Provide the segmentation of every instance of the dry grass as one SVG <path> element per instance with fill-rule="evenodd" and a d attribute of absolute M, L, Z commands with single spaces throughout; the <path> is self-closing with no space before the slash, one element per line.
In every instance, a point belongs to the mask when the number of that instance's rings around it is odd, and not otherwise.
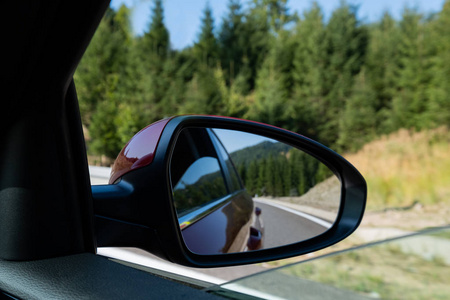
<path fill-rule="evenodd" d="M 345 156 L 365 177 L 368 185 L 368 209 L 373 210 L 408 206 L 418 202 L 424 205 L 442 203 L 450 203 L 450 131 L 446 126 L 431 130 L 418 132 L 403 129 L 388 136 L 385 136 L 366 145 L 358 153 Z"/>
<path fill-rule="evenodd" d="M 448 281 L 450 274 L 450 268 L 441 257 L 434 257 L 428 260 L 415 254 L 405 253 L 395 244 L 383 244 L 375 247 L 367 248 L 323 258 L 318 260 L 292 266 L 281 271 L 305 279 L 334 286 L 340 289 L 349 290 L 371 298 L 392 299 L 448 299 L 450 292 Z"/>

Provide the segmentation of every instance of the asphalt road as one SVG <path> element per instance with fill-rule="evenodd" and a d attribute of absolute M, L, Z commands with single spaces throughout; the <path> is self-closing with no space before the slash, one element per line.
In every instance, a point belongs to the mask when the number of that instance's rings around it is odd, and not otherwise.
<path fill-rule="evenodd" d="M 328 226 L 322 222 L 314 220 L 314 218 L 309 218 L 295 213 L 291 210 L 282 209 L 282 207 L 268 204 L 268 201 L 263 203 L 257 200 L 254 200 L 257 207 L 261 208 L 262 211 L 261 216 L 264 226 L 264 248 L 270 248 L 289 244 L 309 239 L 318 235 L 324 232 L 328 229 Z"/>

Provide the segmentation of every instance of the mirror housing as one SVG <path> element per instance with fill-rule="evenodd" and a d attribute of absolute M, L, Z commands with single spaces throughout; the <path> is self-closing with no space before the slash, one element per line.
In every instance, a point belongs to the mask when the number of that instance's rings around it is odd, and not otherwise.
<path fill-rule="evenodd" d="M 169 118 L 150 125 L 136 134 L 122 150 L 115 162 L 111 172 L 110 185 L 92 186 L 98 247 L 113 246 L 138 247 L 167 260 L 180 264 L 197 267 L 215 267 L 254 263 L 285 258 L 308 253 L 327 247 L 340 241 L 352 233 L 358 226 L 361 221 L 365 207 L 367 190 L 364 178 L 348 161 L 330 149 L 310 139 L 295 133 L 266 124 L 227 117 L 203 116 L 188 115 Z M 170 174 L 170 162 L 178 136 L 184 128 L 216 128 L 241 131 L 262 136 L 282 142 L 309 154 L 325 165 L 337 176 L 341 183 L 341 201 L 336 220 L 329 230 L 315 237 L 299 242 L 278 247 L 245 252 L 207 255 L 194 253 L 188 249 L 183 238 L 174 205 Z"/>

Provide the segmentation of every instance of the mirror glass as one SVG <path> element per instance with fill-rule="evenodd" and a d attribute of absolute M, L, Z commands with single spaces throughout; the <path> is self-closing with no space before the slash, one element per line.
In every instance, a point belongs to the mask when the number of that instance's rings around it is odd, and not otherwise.
<path fill-rule="evenodd" d="M 341 184 L 337 177 L 322 163 L 307 153 L 281 142 L 262 136 L 239 131 L 209 128 L 185 128 L 181 132 L 176 142 L 170 164 L 172 193 L 182 235 L 187 246 L 192 252 L 200 254 L 215 254 L 248 251 L 281 246 L 309 239 L 324 233 L 331 227 L 337 216 L 340 204 Z"/>

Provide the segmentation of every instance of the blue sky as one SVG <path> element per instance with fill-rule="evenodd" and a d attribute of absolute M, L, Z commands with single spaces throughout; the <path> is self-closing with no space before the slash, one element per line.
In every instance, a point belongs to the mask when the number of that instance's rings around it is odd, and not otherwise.
<path fill-rule="evenodd" d="M 213 11 L 216 29 L 220 26 L 222 19 L 227 13 L 227 6 L 228 0 L 163 0 L 165 12 L 165 23 L 170 33 L 171 46 L 176 49 L 180 49 L 193 44 L 199 34 L 201 15 L 208 1 Z M 372 22 L 378 20 L 383 13 L 387 10 L 396 18 L 400 17 L 405 6 L 412 8 L 416 8 L 425 13 L 440 11 L 445 0 L 347 0 L 348 3 L 359 5 L 358 16 L 361 21 L 366 22 Z M 133 29 L 136 34 L 142 34 L 148 27 L 151 12 L 152 0 L 112 0 L 111 5 L 113 8 L 117 8 L 124 2 L 132 11 L 132 23 Z M 339 6 L 340 0 L 316 0 L 324 11 L 325 19 L 329 17 L 334 9 Z M 312 0 L 289 0 L 288 4 L 292 11 L 296 11 L 300 13 L 311 6 Z M 242 0 L 242 4 L 248 1 Z"/>

